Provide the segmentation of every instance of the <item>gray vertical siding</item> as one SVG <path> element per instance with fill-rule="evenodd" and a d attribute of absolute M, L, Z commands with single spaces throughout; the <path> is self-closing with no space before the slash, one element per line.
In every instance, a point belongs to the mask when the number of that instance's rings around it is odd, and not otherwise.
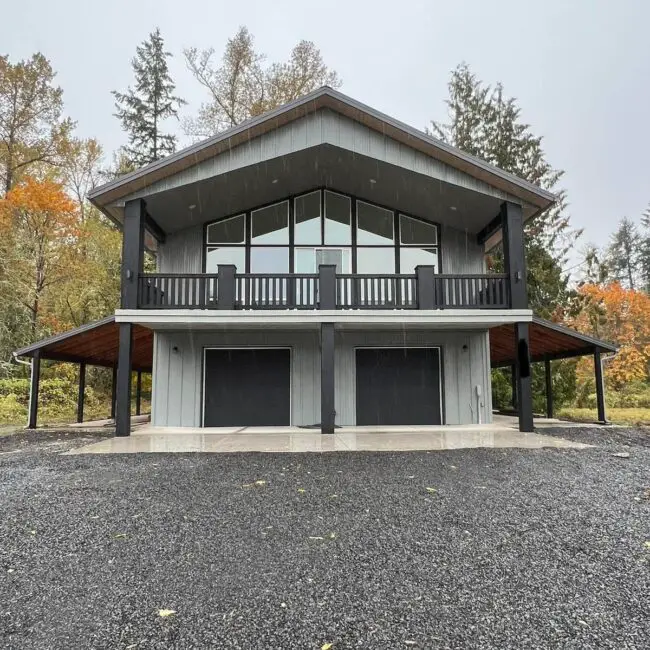
<path fill-rule="evenodd" d="M 442 272 L 450 274 L 465 273 L 484 273 L 486 269 L 485 262 L 485 254 L 482 246 L 477 244 L 475 235 L 446 226 L 441 226 Z"/>
<path fill-rule="evenodd" d="M 204 347 L 290 347 L 292 351 L 292 425 L 313 425 L 320 421 L 320 351 L 318 334 L 314 332 L 250 331 L 224 332 L 155 332 L 152 423 L 157 426 L 201 426 L 202 358 Z M 355 396 L 356 387 L 355 368 L 355 347 L 441 346 L 445 400 L 445 420 L 447 424 L 477 423 L 479 413 L 482 422 L 491 422 L 491 395 L 488 332 L 366 331 L 337 333 L 335 367 L 337 425 L 347 426 L 356 423 Z M 476 393 L 477 384 L 483 389 L 479 404 Z"/>
<path fill-rule="evenodd" d="M 389 163 L 417 173 L 491 196 L 520 203 L 520 200 L 470 175 L 391 138 L 330 109 L 325 108 L 255 138 L 165 179 L 155 182 L 125 198 L 127 200 L 149 196 L 156 193 L 216 176 L 322 144 L 328 144 Z"/>

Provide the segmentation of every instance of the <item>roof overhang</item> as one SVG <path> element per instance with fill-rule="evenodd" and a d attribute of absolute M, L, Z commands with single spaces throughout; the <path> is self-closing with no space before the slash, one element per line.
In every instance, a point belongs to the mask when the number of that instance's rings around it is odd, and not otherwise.
<path fill-rule="evenodd" d="M 89 195 L 90 201 L 112 219 L 117 219 L 111 212 L 111 206 L 131 195 L 145 190 L 153 184 L 188 169 L 235 147 L 324 108 L 330 109 L 402 144 L 474 177 L 532 207 L 529 218 L 545 210 L 555 202 L 556 198 L 553 194 L 428 135 L 328 87 L 323 87 L 298 99 L 137 170 L 96 188 Z"/>

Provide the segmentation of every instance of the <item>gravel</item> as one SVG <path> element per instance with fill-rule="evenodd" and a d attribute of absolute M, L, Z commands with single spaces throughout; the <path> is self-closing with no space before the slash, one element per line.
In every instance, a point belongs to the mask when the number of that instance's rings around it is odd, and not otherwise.
<path fill-rule="evenodd" d="M 441 452 L 387 453 L 61 456 L 58 452 L 95 439 L 88 433 L 22 433 L 0 440 L 0 648 L 150 649 L 227 648 L 256 649 L 387 648 L 650 648 L 650 528 L 650 451 L 644 431 L 582 428 L 542 431 L 599 445 L 589 450 L 465 450 Z"/>

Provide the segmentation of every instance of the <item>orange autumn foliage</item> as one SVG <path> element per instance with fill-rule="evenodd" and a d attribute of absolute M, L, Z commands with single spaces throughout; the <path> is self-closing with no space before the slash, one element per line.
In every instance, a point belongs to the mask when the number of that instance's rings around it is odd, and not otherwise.
<path fill-rule="evenodd" d="M 623 288 L 617 281 L 608 285 L 586 284 L 579 288 L 580 312 L 568 324 L 584 333 L 619 345 L 620 349 L 615 358 L 605 365 L 605 374 L 609 384 L 616 389 L 631 381 L 648 379 L 650 364 L 650 296 L 643 292 Z M 588 371 L 593 373 L 593 367 Z"/>
<path fill-rule="evenodd" d="M 32 335 L 36 334 L 44 302 L 48 297 L 49 288 L 67 281 L 75 272 L 75 252 L 81 235 L 77 205 L 66 193 L 62 185 L 51 180 L 38 180 L 28 176 L 24 181 L 12 188 L 0 202 L 0 246 L 4 264 L 2 271 L 6 286 L 13 291 L 14 301 L 23 305 L 29 313 Z"/>

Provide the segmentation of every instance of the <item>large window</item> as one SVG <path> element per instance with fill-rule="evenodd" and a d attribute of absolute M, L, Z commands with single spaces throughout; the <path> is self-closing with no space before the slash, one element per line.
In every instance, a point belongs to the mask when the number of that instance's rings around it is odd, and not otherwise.
<path fill-rule="evenodd" d="M 334 264 L 338 273 L 381 274 L 413 274 L 417 265 L 431 265 L 437 270 L 439 266 L 438 226 L 430 222 L 330 190 L 316 190 L 294 198 L 259 208 L 209 224 L 206 228 L 205 271 L 215 273 L 219 264 L 235 264 L 238 271 L 265 274 L 289 273 L 317 273 L 320 264 Z"/>

